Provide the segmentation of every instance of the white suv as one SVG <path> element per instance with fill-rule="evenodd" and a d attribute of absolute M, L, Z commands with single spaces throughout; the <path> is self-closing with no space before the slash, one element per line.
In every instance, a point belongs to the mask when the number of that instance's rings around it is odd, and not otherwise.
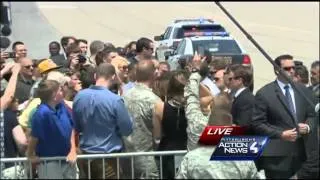
<path fill-rule="evenodd" d="M 164 59 L 164 51 L 170 48 L 171 49 L 176 49 L 180 41 L 185 37 L 185 33 L 189 31 L 208 32 L 208 31 L 213 32 L 224 32 L 226 31 L 224 27 L 220 24 L 210 19 L 205 19 L 201 18 L 199 19 L 180 19 L 176 20 L 170 25 L 167 28 L 163 34 L 159 36 L 155 36 L 154 39 L 157 43 L 156 44 L 155 56 L 159 59 Z"/>

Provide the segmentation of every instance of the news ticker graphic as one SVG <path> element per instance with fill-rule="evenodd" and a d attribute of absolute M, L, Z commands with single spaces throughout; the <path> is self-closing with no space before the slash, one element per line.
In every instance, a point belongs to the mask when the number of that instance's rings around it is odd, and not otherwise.
<path fill-rule="evenodd" d="M 224 136 L 223 138 L 222 136 L 220 143 L 217 145 L 215 150 L 212 155 L 210 160 L 256 160 L 261 154 L 268 140 L 268 137 L 264 136 Z"/>
<path fill-rule="evenodd" d="M 207 126 L 203 132 L 199 140 L 199 143 L 205 145 L 212 145 L 216 146 L 214 151 L 210 159 L 211 160 L 255 160 L 260 156 L 268 141 L 268 136 L 244 136 L 246 128 L 238 126 Z"/>

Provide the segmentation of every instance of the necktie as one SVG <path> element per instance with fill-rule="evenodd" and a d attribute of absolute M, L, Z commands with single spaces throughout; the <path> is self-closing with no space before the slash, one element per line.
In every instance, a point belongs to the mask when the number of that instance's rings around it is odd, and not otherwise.
<path fill-rule="evenodd" d="M 288 105 L 290 110 L 292 114 L 295 118 L 296 121 L 296 114 L 294 109 L 294 105 L 292 99 L 292 97 L 289 90 L 290 87 L 287 85 L 283 88 L 285 89 L 285 94 Z"/>

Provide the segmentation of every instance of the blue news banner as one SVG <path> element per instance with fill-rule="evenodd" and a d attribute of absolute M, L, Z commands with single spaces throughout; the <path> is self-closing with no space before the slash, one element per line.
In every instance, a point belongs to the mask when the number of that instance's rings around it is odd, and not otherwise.
<path fill-rule="evenodd" d="M 218 144 L 215 149 L 210 159 L 211 160 L 255 160 L 260 157 L 260 156 L 269 140 L 267 136 L 223 136 Z"/>

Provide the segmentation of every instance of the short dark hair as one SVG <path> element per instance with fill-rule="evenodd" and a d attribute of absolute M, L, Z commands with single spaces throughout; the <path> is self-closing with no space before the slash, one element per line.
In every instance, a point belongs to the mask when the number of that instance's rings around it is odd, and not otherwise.
<path fill-rule="evenodd" d="M 80 53 L 81 51 L 81 50 L 77 44 L 71 44 L 71 45 L 67 47 L 66 52 L 67 57 L 72 53 Z"/>
<path fill-rule="evenodd" d="M 69 41 L 69 39 L 72 39 L 76 41 L 78 40 L 74 37 L 72 36 L 63 36 L 60 41 L 60 42 L 63 47 L 67 46 L 67 45 Z"/>
<path fill-rule="evenodd" d="M 296 66 L 295 69 L 295 76 L 299 75 L 301 79 L 301 83 L 308 84 L 309 82 L 309 73 L 307 67 L 303 65 L 298 65 L 300 66 Z"/>
<path fill-rule="evenodd" d="M 52 100 L 52 97 L 55 92 L 57 92 L 60 86 L 60 85 L 57 81 L 53 80 L 44 80 L 40 82 L 37 89 L 37 95 L 41 100 L 43 102 L 47 103 Z"/>
<path fill-rule="evenodd" d="M 88 88 L 95 83 L 94 75 L 96 72 L 96 68 L 95 68 L 90 65 L 84 65 L 86 66 L 82 66 L 80 70 L 80 76 L 79 78 L 82 84 L 82 87 L 83 89 Z"/>
<path fill-rule="evenodd" d="M 117 50 L 116 49 L 111 47 L 106 47 L 108 48 L 105 48 L 101 51 L 98 52 L 95 57 L 95 61 L 97 66 L 98 66 L 102 63 L 104 62 L 104 58 L 108 56 L 111 52 L 117 52 Z"/>
<path fill-rule="evenodd" d="M 115 47 L 112 43 L 108 42 L 107 41 L 104 45 L 104 48 L 114 48 L 115 50 Z"/>
<path fill-rule="evenodd" d="M 143 47 L 144 48 L 148 49 L 150 45 L 150 43 L 154 42 L 153 41 L 147 38 L 143 37 L 139 39 L 136 44 L 136 51 L 137 53 L 141 53 L 143 51 Z"/>
<path fill-rule="evenodd" d="M 56 44 L 60 49 L 60 43 L 56 41 L 51 41 L 49 44 L 50 47 L 51 45 L 52 44 Z"/>
<path fill-rule="evenodd" d="M 121 56 L 125 56 L 126 54 L 125 49 L 121 47 L 117 47 L 116 49 L 118 54 Z"/>
<path fill-rule="evenodd" d="M 293 60 L 293 56 L 288 54 L 286 54 L 278 56 L 274 61 L 276 65 L 277 64 L 280 68 L 281 66 L 281 61 L 284 60 Z"/>
<path fill-rule="evenodd" d="M 24 45 L 24 43 L 20 41 L 17 41 L 13 43 L 12 46 L 12 50 L 15 51 L 17 45 Z"/>
<path fill-rule="evenodd" d="M 81 42 L 85 44 L 88 44 L 88 41 L 84 39 L 77 39 L 76 42 L 76 44 L 79 44 Z"/>
<path fill-rule="evenodd" d="M 241 78 L 245 87 L 249 87 L 252 83 L 252 74 L 250 68 L 242 65 L 240 64 L 234 64 L 230 66 L 230 71 L 233 72 L 234 76 L 234 78 Z"/>
<path fill-rule="evenodd" d="M 155 66 L 153 62 L 149 60 L 140 60 L 137 65 L 136 68 L 136 80 L 139 82 L 147 81 L 151 79 L 149 78 L 154 76 L 155 69 Z"/>
<path fill-rule="evenodd" d="M 314 61 L 311 65 L 311 68 L 314 68 L 320 65 L 320 61 L 318 60 Z"/>
<path fill-rule="evenodd" d="M 96 73 L 96 77 L 97 79 L 100 78 L 108 79 L 112 77 L 114 74 L 115 76 L 116 71 L 114 67 L 114 66 L 109 63 L 104 63 L 100 64 L 97 68 Z"/>

